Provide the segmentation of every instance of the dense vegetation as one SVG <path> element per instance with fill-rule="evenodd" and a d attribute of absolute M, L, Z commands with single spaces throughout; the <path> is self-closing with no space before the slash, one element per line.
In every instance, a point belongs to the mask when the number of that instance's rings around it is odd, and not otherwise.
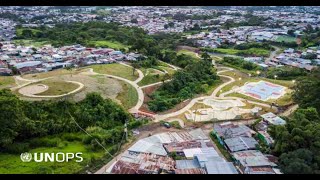
<path fill-rule="evenodd" d="M 75 122 L 77 122 L 80 127 L 89 131 L 93 134 L 93 137 L 85 135 L 82 142 L 89 145 L 94 149 L 98 149 L 97 142 L 93 139 L 98 139 L 101 144 L 108 145 L 113 145 L 119 143 L 122 137 L 125 122 L 129 122 L 129 129 L 139 125 L 140 121 L 135 121 L 130 114 L 125 111 L 122 107 L 109 99 L 104 100 L 99 94 L 95 93 L 87 94 L 86 98 L 80 102 L 74 103 L 63 100 L 59 101 L 41 101 L 31 102 L 19 100 L 17 96 L 13 95 L 10 91 L 5 89 L 0 91 L 0 121 L 2 127 L 0 130 L 0 150 L 11 153 L 21 153 L 44 143 L 50 144 L 51 140 L 39 142 L 40 143 L 23 143 L 33 138 L 45 137 L 49 135 L 53 135 L 67 133 L 73 133 L 82 132 Z"/>
<path fill-rule="evenodd" d="M 305 109 L 300 109 L 295 112 L 293 117 L 287 120 L 287 124 L 284 126 L 271 126 L 270 133 L 275 140 L 273 152 L 277 155 L 279 155 L 279 165 L 282 171 L 286 174 L 296 174 L 315 173 L 319 174 L 320 160 L 320 118 L 318 113 L 316 109 L 312 108 Z"/>
<path fill-rule="evenodd" d="M 287 66 L 283 66 L 281 67 L 274 67 L 268 68 L 267 74 L 267 78 L 269 78 L 271 79 L 275 77 L 278 79 L 283 80 L 293 80 L 299 77 L 307 75 L 307 74 L 306 70 L 299 68 Z"/>
<path fill-rule="evenodd" d="M 320 89 L 320 71 L 316 70 L 305 77 L 298 78 L 293 97 L 302 109 L 297 110 L 292 117 L 286 119 L 288 123 L 284 126 L 271 126 L 269 133 L 273 137 L 275 141 L 273 149 L 273 153 L 278 156 L 281 170 L 285 173 L 297 174 L 312 173 L 320 174 L 320 158 L 320 118 L 319 114 L 320 110 L 320 100 L 319 95 Z"/>
<path fill-rule="evenodd" d="M 227 43 L 221 45 L 220 48 L 211 48 L 205 47 L 207 48 L 201 48 L 202 51 L 216 53 L 229 54 L 233 55 L 246 56 L 269 56 L 270 52 L 270 51 L 274 51 L 276 49 L 274 47 L 270 45 L 271 44 L 266 42 L 260 43 L 251 42 L 249 43 L 245 43 L 237 45 L 235 45 Z"/>
<path fill-rule="evenodd" d="M 299 78 L 297 81 L 296 87 L 295 88 L 295 92 L 293 96 L 294 100 L 298 103 L 300 107 L 305 108 L 309 107 L 313 107 L 317 109 L 319 113 L 320 111 L 320 98 L 319 94 L 320 90 L 320 70 L 318 69 L 317 69 L 306 77 Z"/>
<path fill-rule="evenodd" d="M 320 30 L 317 26 L 317 28 L 313 28 L 310 24 L 308 24 L 301 39 L 302 40 L 301 45 L 301 46 L 305 47 L 316 46 L 320 45 Z"/>
<path fill-rule="evenodd" d="M 171 108 L 175 105 L 189 98 L 191 98 L 196 94 L 205 92 L 208 87 L 216 83 L 219 79 L 212 65 L 210 60 L 199 61 L 188 65 L 185 69 L 179 70 L 173 75 L 172 81 L 164 83 L 162 86 L 151 95 L 152 100 L 148 104 L 150 110 L 155 111 L 163 111 L 167 110 Z"/>

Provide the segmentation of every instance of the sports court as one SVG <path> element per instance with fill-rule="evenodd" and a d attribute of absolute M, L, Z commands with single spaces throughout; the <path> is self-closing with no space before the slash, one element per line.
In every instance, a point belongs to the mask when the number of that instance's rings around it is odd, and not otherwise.
<path fill-rule="evenodd" d="M 264 101 L 266 101 L 270 99 L 277 99 L 284 95 L 285 94 L 285 90 L 286 88 L 282 86 L 268 82 L 264 81 L 260 81 L 258 82 L 252 82 L 248 83 L 241 87 L 239 93 L 258 99 Z"/>

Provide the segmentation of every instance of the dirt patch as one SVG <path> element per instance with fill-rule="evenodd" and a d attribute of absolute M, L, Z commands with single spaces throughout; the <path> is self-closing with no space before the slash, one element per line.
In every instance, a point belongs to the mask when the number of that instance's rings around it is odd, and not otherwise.
<path fill-rule="evenodd" d="M 24 87 L 20 89 L 19 88 L 19 93 L 23 95 L 33 95 L 38 94 L 44 92 L 48 90 L 48 86 L 47 86 L 43 84 L 33 84 L 35 85 L 31 85 Z"/>

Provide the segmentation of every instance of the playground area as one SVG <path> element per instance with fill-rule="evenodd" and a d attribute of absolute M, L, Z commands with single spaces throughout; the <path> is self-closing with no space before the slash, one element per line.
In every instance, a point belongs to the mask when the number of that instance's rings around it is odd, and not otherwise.
<path fill-rule="evenodd" d="M 286 93 L 286 87 L 275 84 L 268 82 L 264 81 L 260 81 L 258 82 L 253 82 L 247 83 L 243 86 L 239 88 L 239 93 L 259 100 L 266 101 L 270 99 L 278 99 Z"/>
<path fill-rule="evenodd" d="M 188 110 L 185 114 L 186 119 L 190 121 L 196 122 L 215 121 L 229 120 L 236 119 L 240 119 L 241 115 L 251 113 L 257 112 L 262 109 L 258 107 L 255 107 L 251 109 L 243 108 L 247 105 L 238 99 L 232 100 L 233 99 L 224 100 L 220 100 L 211 98 L 207 98 L 202 101 L 197 103 L 203 104 L 206 106 L 210 106 L 210 108 L 201 108 L 194 110 Z"/>

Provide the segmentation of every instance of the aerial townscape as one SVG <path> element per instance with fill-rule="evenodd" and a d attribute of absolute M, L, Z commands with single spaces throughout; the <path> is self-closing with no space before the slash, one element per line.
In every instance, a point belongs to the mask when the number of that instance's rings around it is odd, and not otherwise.
<path fill-rule="evenodd" d="M 313 6 L 135 6 L 0 6 L 0 174 L 320 174 L 320 7 Z M 82 153 L 83 161 L 47 162 L 25 161 L 23 153 L 42 153 Z"/>

